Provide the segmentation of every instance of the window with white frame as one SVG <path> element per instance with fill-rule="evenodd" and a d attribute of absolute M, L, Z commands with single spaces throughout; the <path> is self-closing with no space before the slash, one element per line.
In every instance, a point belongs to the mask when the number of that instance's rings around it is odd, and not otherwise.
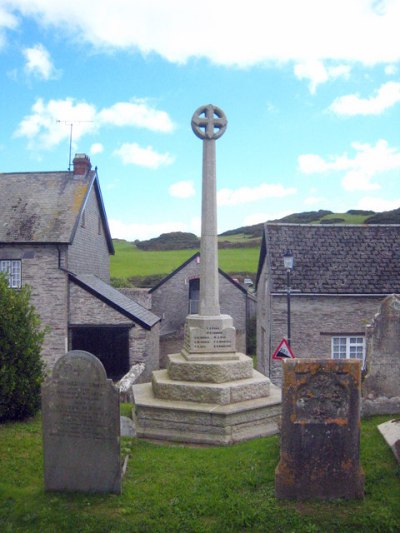
<path fill-rule="evenodd" d="M 360 359 L 364 361 L 365 357 L 365 338 L 361 336 L 339 336 L 337 337 L 332 337 L 332 358 L 337 359 Z"/>
<path fill-rule="evenodd" d="M 4 273 L 8 279 L 9 287 L 12 288 L 21 288 L 21 260 L 0 260 L 0 272 Z"/>

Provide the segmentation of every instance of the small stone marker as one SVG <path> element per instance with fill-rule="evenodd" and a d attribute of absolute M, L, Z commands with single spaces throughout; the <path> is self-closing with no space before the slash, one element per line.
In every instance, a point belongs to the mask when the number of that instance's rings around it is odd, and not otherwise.
<path fill-rule="evenodd" d="M 76 350 L 68 353 L 57 361 L 51 377 L 42 387 L 42 402 L 45 490 L 50 491 L 73 491 L 82 492 L 121 493 L 119 392 L 107 377 L 102 363 L 94 356 L 88 352 Z"/>
<path fill-rule="evenodd" d="M 283 393 L 280 461 L 275 473 L 275 488 L 277 498 L 306 499 L 362 498 L 364 493 L 364 475 L 359 461 L 360 421 L 360 391 L 361 373 L 360 360 L 332 360 L 296 359 L 282 361 L 284 376 Z"/>
<path fill-rule="evenodd" d="M 386 442 L 392 450 L 398 463 L 400 463 L 400 418 L 398 418 L 378 425 L 378 429 L 384 438 Z"/>

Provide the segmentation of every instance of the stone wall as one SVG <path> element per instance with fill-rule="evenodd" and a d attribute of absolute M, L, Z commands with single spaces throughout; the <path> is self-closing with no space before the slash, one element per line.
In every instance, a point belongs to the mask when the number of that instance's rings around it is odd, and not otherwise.
<path fill-rule="evenodd" d="M 158 341 L 159 329 L 159 324 L 156 324 L 151 330 L 147 330 L 137 323 L 135 323 L 76 284 L 71 281 L 70 288 L 70 325 L 110 325 L 130 327 L 129 336 L 129 360 L 130 366 L 139 362 L 145 362 L 146 367 L 138 382 L 150 381 L 151 372 L 159 367 L 159 345 Z"/>
<path fill-rule="evenodd" d="M 53 367 L 57 359 L 66 353 L 68 340 L 67 317 L 67 290 L 68 285 L 67 274 L 59 269 L 59 261 L 62 266 L 64 260 L 65 248 L 52 245 L 9 245 L 0 247 L 0 259 L 21 259 L 22 269 L 22 284 L 32 286 L 31 302 L 35 307 L 40 316 L 42 323 L 47 329 L 42 350 L 42 357 L 49 369 Z"/>
<path fill-rule="evenodd" d="M 291 346 L 295 356 L 299 358 L 331 358 L 331 340 L 333 336 L 348 336 L 353 335 L 364 336 L 366 326 L 375 314 L 382 300 L 381 296 L 358 297 L 344 296 L 302 296 L 291 295 Z M 256 366 L 268 375 L 275 384 L 281 384 L 281 363 L 271 359 L 273 353 L 282 339 L 287 337 L 287 304 L 286 295 L 281 296 L 270 296 L 264 302 L 264 306 L 259 305 L 259 310 L 261 319 L 258 325 L 258 346 L 257 353 L 259 360 Z M 268 304 L 269 299 L 271 303 L 271 313 Z"/>
<path fill-rule="evenodd" d="M 109 253 L 100 215 L 96 194 L 93 186 L 91 191 L 82 216 L 78 226 L 74 240 L 68 251 L 68 270 L 73 273 L 78 274 L 94 274 L 108 284 L 110 280 L 109 257 Z"/>
<path fill-rule="evenodd" d="M 152 312 L 161 317 L 162 319 L 160 332 L 161 336 L 161 344 L 165 335 L 169 335 L 182 330 L 186 317 L 189 313 L 189 280 L 200 277 L 200 264 L 196 262 L 196 258 L 178 271 L 153 291 L 151 292 L 152 298 Z M 237 350 L 245 353 L 246 347 L 246 325 L 247 303 L 246 305 L 247 294 L 233 284 L 221 274 L 219 276 L 220 309 L 222 314 L 227 314 L 231 316 L 237 333 Z M 165 351 L 161 345 L 161 358 Z M 181 338 L 183 341 L 183 334 Z"/>

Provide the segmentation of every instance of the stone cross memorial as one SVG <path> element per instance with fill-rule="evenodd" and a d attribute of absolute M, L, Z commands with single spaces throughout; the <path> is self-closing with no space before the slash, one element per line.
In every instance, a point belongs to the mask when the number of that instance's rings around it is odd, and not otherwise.
<path fill-rule="evenodd" d="M 226 116 L 219 107 L 210 104 L 199 107 L 193 115 L 191 125 L 195 135 L 203 141 L 202 180 L 202 213 L 200 259 L 200 301 L 198 314 L 189 314 L 186 318 L 183 348 L 180 353 L 168 354 L 168 369 L 152 372 L 152 384 L 134 385 L 135 411 L 137 436 L 172 441 L 207 444 L 228 444 L 277 432 L 277 421 L 280 411 L 280 390 L 271 384 L 269 379 L 253 369 L 252 358 L 236 351 L 236 333 L 231 316 L 220 313 L 218 277 L 217 209 L 216 202 L 216 140 L 222 136 L 227 126 Z"/>
<path fill-rule="evenodd" d="M 282 361 L 284 375 L 281 434 L 281 451 L 280 460 L 275 475 L 275 488 L 277 498 L 298 499 L 333 499 L 340 498 L 353 499 L 362 498 L 364 494 L 364 476 L 360 463 L 359 451 L 360 441 L 360 393 L 361 371 L 359 360 L 342 360 L 296 359 Z"/>
<path fill-rule="evenodd" d="M 51 378 L 42 385 L 42 404 L 45 490 L 49 491 L 65 491 L 111 493 L 121 493 L 120 440 L 119 392 L 107 377 L 102 363 L 94 356 L 88 352 L 76 350 L 68 353 L 56 362 Z"/>

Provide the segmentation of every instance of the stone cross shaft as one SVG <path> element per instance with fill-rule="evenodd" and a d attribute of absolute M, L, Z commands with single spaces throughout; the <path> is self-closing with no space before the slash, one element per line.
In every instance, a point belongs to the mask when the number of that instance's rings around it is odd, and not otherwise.
<path fill-rule="evenodd" d="M 209 104 L 199 107 L 193 115 L 191 125 L 196 136 L 203 140 L 202 188 L 201 237 L 200 254 L 201 258 L 200 269 L 200 293 L 199 316 L 220 316 L 219 295 L 218 270 L 217 212 L 216 191 L 216 150 L 215 141 L 224 133 L 227 126 L 227 120 L 223 111 L 214 105 Z"/>

